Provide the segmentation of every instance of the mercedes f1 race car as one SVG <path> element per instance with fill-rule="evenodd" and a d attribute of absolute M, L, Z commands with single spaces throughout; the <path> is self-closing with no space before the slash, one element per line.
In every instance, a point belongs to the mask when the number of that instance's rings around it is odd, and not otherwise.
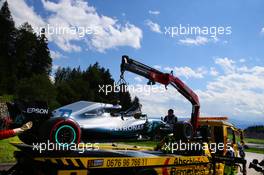
<path fill-rule="evenodd" d="M 44 142 L 48 140 L 55 143 L 79 143 L 82 141 L 97 141 L 95 142 L 106 141 L 136 139 L 141 136 L 149 138 L 156 136 L 160 128 L 166 126 L 163 121 L 156 119 L 148 119 L 147 116 L 142 114 L 136 110 L 132 111 L 128 110 L 124 112 L 117 112 L 121 107 L 120 105 L 116 105 L 85 101 L 80 101 L 61 107 L 50 112 L 46 103 L 40 102 L 27 103 L 23 102 L 7 103 L 9 114 L 18 126 L 28 121 L 33 121 L 33 128 L 19 135 L 19 138 L 25 143 L 30 144 L 38 142 Z"/>

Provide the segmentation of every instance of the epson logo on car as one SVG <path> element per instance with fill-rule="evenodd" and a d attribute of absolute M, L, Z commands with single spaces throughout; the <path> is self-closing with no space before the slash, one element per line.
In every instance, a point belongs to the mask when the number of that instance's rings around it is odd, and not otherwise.
<path fill-rule="evenodd" d="M 48 114 L 48 109 L 34 108 L 27 108 L 27 113 L 31 113 L 44 114 Z"/>

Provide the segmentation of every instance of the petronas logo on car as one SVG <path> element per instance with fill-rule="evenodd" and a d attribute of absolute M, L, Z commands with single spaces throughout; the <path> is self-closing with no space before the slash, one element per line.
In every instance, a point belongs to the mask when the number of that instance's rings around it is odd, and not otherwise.
<path fill-rule="evenodd" d="M 133 131 L 142 130 L 144 127 L 145 126 L 141 124 L 141 125 L 126 126 L 118 128 L 113 128 L 114 131 Z"/>

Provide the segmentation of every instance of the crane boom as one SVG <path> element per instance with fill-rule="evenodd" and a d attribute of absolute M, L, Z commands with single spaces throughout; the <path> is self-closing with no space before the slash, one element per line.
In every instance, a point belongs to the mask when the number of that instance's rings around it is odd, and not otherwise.
<path fill-rule="evenodd" d="M 199 99 L 196 93 L 189 88 L 185 83 L 178 78 L 173 76 L 173 75 L 168 73 L 164 73 L 132 59 L 127 56 L 128 55 L 123 55 L 122 57 L 121 70 L 121 75 L 122 77 L 125 71 L 129 71 L 146 78 L 151 82 L 153 83 L 157 82 L 166 86 L 170 84 L 175 88 L 176 88 L 179 93 L 183 95 L 186 99 L 190 101 L 192 105 L 191 122 L 191 123 L 193 127 L 193 131 L 195 132 L 198 126 L 198 120 L 200 112 L 200 106 Z"/>

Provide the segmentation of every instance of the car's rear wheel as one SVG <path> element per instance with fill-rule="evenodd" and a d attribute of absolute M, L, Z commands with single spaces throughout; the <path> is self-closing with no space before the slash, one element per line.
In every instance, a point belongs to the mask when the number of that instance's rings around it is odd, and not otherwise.
<path fill-rule="evenodd" d="M 79 126 L 73 121 L 71 120 L 65 120 L 55 123 L 52 127 L 50 133 L 50 141 L 54 142 L 52 143 L 63 144 L 70 144 L 79 143 L 80 141 L 81 134 Z"/>
<path fill-rule="evenodd" d="M 56 143 L 66 143 L 71 144 L 76 142 L 76 135 L 77 135 L 75 130 L 72 126 L 68 125 L 63 125 L 61 126 L 57 129 L 55 133 L 55 137 Z"/>
<path fill-rule="evenodd" d="M 34 143 L 37 143 L 39 141 L 37 135 L 36 135 L 30 130 L 28 131 L 24 131 L 26 132 L 22 133 L 19 135 L 18 136 L 21 141 L 26 144 L 31 145 Z"/>

